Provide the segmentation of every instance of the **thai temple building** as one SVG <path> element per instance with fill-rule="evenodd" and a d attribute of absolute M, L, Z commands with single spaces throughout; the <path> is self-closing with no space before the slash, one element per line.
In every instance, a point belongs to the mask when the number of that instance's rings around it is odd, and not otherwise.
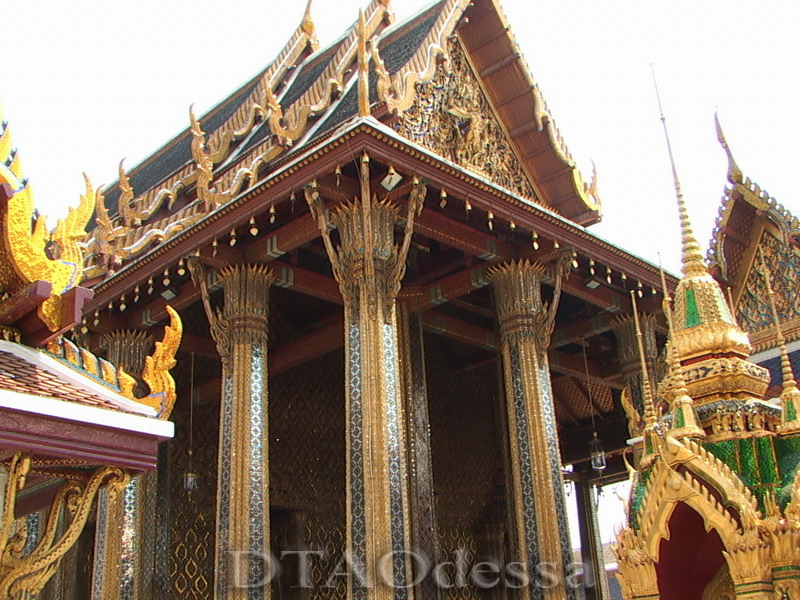
<path fill-rule="evenodd" d="M 186 129 L 108 187 L 88 188 L 75 209 L 50 232 L 37 212 L 6 122 L 0 131 L 0 482 L 0 598 L 18 600 L 612 600 L 800 599 L 800 394 L 794 376 L 800 342 L 798 221 L 743 174 L 718 128 L 729 161 L 728 182 L 708 257 L 703 256 L 675 178 L 684 247 L 679 278 L 591 233 L 602 214 L 596 178 L 580 175 L 496 0 L 439 0 L 405 21 L 396 21 L 388 0 L 371 0 L 352 27 L 327 48 L 317 44 L 311 6 L 281 52 L 258 75 L 202 116 L 190 110 Z M 597 510 L 598 486 L 630 480 L 626 517 L 613 545 L 617 564 L 607 577 Z M 576 561 L 567 518 L 574 502 L 581 547 Z"/>

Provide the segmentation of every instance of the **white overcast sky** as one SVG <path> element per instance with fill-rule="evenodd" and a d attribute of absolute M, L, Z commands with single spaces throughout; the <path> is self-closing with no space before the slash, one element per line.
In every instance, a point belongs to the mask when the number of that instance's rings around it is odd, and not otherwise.
<path fill-rule="evenodd" d="M 503 0 L 503 5 L 519 44 L 572 153 L 588 179 L 594 160 L 599 172 L 605 219 L 595 232 L 654 262 L 659 251 L 670 270 L 678 267 L 678 229 L 671 178 L 648 64 L 655 64 L 681 177 L 698 238 L 707 245 L 725 182 L 726 162 L 714 134 L 713 115 L 716 108 L 742 170 L 796 214 L 800 214 L 796 185 L 799 85 L 795 67 L 799 46 L 800 4 L 791 1 L 697 0 L 648 1 L 644 0 Z M 58 214 L 82 192 L 82 170 L 97 184 L 115 180 L 117 162 L 125 156 L 129 169 L 186 126 L 191 102 L 204 111 L 252 76 L 276 55 L 301 18 L 305 1 L 235 0 L 140 0 L 131 3 L 100 0 L 6 0 L 0 8 L 4 51 L 0 98 L 42 213 Z M 322 44 L 334 40 L 368 1 L 314 0 L 313 10 Z M 427 5 L 426 0 L 395 0 L 392 7 L 400 20 Z"/>

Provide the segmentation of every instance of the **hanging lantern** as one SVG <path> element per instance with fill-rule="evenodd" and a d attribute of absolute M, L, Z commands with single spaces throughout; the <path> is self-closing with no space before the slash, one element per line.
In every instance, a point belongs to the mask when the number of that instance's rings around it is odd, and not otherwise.
<path fill-rule="evenodd" d="M 190 372 L 189 409 L 189 447 L 187 452 L 188 458 L 187 470 L 183 476 L 183 487 L 185 491 L 190 492 L 198 488 L 198 475 L 193 468 L 193 432 L 195 391 L 194 387 L 195 373 L 195 354 L 191 353 Z"/>
<path fill-rule="evenodd" d="M 607 465 L 606 456 L 596 432 L 593 432 L 593 438 L 590 443 L 590 460 L 592 468 L 599 474 L 605 469 Z"/>
<path fill-rule="evenodd" d="M 190 492 L 196 490 L 198 487 L 198 482 L 199 478 L 197 473 L 193 472 L 192 466 L 192 462 L 193 450 L 189 448 L 188 452 L 188 456 L 189 470 L 183 474 L 183 486 L 184 490 Z"/>

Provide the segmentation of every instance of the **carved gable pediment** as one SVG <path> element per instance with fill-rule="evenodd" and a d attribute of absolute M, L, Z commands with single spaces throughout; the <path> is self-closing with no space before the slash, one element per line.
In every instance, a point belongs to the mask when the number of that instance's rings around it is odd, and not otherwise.
<path fill-rule="evenodd" d="M 464 168 L 522 197 L 534 200 L 536 196 L 530 181 L 502 125 L 496 116 L 458 39 L 451 37 L 448 41 L 448 61 L 439 64 L 432 81 L 416 84 L 416 95 L 411 107 L 403 113 L 393 127 L 398 133 Z"/>
<path fill-rule="evenodd" d="M 800 289 L 800 251 L 796 246 L 785 243 L 769 229 L 763 229 L 758 245 L 770 270 L 772 288 L 775 293 L 776 306 L 784 333 L 790 338 L 797 338 L 797 331 L 800 326 L 800 306 L 796 301 L 797 290 Z M 764 278 L 752 264 L 749 270 L 736 309 L 737 317 L 740 324 L 751 336 L 756 335 L 755 344 L 774 336 L 774 322 L 768 302 L 768 297 Z"/>

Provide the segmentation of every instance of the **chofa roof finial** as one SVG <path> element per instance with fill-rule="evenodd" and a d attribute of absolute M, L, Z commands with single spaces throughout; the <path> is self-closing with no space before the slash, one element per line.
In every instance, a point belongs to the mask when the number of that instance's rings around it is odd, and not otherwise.
<path fill-rule="evenodd" d="M 715 118 L 715 126 L 718 140 L 725 152 L 728 160 L 728 169 L 727 178 L 729 182 L 734 184 L 743 182 L 744 178 L 743 173 L 734 158 L 731 151 L 724 134 L 719 119 L 718 115 L 715 111 L 714 120 Z"/>

